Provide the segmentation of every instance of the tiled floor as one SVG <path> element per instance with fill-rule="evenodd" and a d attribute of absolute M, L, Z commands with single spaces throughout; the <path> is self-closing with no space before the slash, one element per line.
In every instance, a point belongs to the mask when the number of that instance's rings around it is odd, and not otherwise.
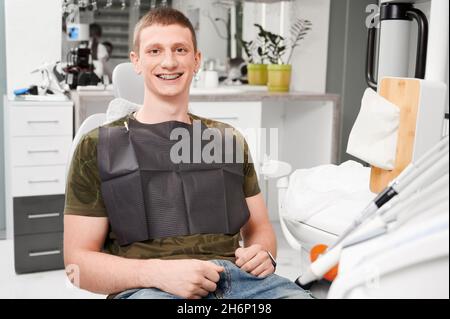
<path fill-rule="evenodd" d="M 68 281 L 63 270 L 43 272 L 31 274 L 19 275 L 15 274 L 13 260 L 14 260 L 13 247 L 13 242 L 10 240 L 0 240 L 0 298 L 105 298 L 105 296 L 90 293 L 73 287 Z M 274 224 L 278 240 L 278 253 L 277 262 L 278 260 L 277 274 L 293 280 L 297 278 L 299 274 L 300 256 L 288 246 L 281 233 L 279 224 Z"/>

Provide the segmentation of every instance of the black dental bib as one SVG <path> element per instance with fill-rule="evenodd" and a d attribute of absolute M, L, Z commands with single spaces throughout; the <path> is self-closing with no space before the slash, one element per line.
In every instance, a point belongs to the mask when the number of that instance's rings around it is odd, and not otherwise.
<path fill-rule="evenodd" d="M 143 124 L 130 117 L 120 127 L 100 127 L 97 154 L 98 165 L 101 181 L 101 189 L 112 230 L 116 235 L 119 245 L 127 245 L 135 242 L 168 237 L 198 234 L 236 234 L 250 217 L 243 190 L 243 163 L 235 158 L 229 164 L 223 160 L 230 158 L 230 147 L 226 148 L 226 134 L 222 131 L 208 128 L 202 123 L 197 122 L 197 132 L 193 125 L 177 121 L 171 121 L 154 124 Z M 189 161 L 177 163 L 171 160 L 171 148 L 181 139 L 171 141 L 170 136 L 173 129 L 189 133 Z M 221 160 L 210 163 L 191 147 L 196 143 L 203 148 L 212 141 L 221 143 Z M 203 134 L 205 130 L 215 130 L 221 133 L 221 139 L 202 140 L 198 132 Z M 233 137 L 234 143 L 231 151 L 236 154 L 236 149 L 240 146 Z"/>

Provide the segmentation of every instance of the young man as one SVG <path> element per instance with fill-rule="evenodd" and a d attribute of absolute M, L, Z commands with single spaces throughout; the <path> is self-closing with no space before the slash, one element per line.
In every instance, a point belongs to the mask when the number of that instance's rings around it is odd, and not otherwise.
<path fill-rule="evenodd" d="M 197 120 L 203 129 L 216 128 L 223 131 L 228 125 L 188 114 L 189 87 L 194 74 L 199 70 L 201 55 L 197 48 L 195 33 L 188 19 L 178 11 L 167 7 L 149 11 L 136 26 L 134 38 L 134 50 L 129 54 L 137 73 L 142 74 L 145 82 L 145 94 L 143 106 L 135 113 L 88 133 L 78 145 L 68 178 L 66 194 L 64 248 L 65 264 L 78 274 L 80 287 L 97 293 L 112 294 L 117 298 L 306 298 L 310 296 L 288 280 L 275 275 L 276 240 L 257 181 L 253 165 L 249 159 L 248 149 L 244 141 L 244 163 L 218 164 L 176 164 L 169 155 L 173 143 L 169 137 L 173 129 L 187 129 L 190 133 Z M 245 246 L 239 247 L 240 234 Z M 234 131 L 239 140 L 244 140 Z"/>

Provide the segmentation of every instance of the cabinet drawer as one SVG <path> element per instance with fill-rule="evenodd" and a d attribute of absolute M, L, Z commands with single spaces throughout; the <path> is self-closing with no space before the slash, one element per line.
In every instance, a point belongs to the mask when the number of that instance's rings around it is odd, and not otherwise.
<path fill-rule="evenodd" d="M 19 236 L 15 236 L 14 241 L 15 263 L 15 267 L 16 273 L 25 273 L 64 268 L 63 255 L 63 232 L 58 232 L 56 233 L 50 233 L 31 235 Z"/>
<path fill-rule="evenodd" d="M 12 196 L 15 197 L 31 196 L 60 194 L 65 193 L 65 165 L 59 165 L 57 166 L 17 167 L 12 168 L 11 180 L 12 184 Z"/>
<path fill-rule="evenodd" d="M 72 136 L 72 125 L 73 119 L 72 112 L 73 112 L 71 107 L 11 107 L 10 112 L 11 133 L 11 137 L 22 136 L 37 136 L 60 135 L 67 135 Z"/>
<path fill-rule="evenodd" d="M 261 124 L 261 102 L 216 102 L 212 103 L 198 102 L 193 102 L 189 104 L 190 112 L 199 116 L 204 117 L 229 124 L 236 128 L 246 129 L 249 128 L 259 128 Z"/>
<path fill-rule="evenodd" d="M 63 215 L 65 196 L 63 195 L 53 195 L 51 196 L 19 197 L 15 197 L 13 200 L 14 222 L 14 235 L 21 235 L 37 233 L 54 232 L 63 231 Z"/>
<path fill-rule="evenodd" d="M 65 165 L 68 159 L 69 151 L 71 147 L 72 140 L 70 136 L 59 136 L 57 137 L 18 137 L 12 138 L 11 144 L 12 152 L 11 158 L 13 167 L 20 166 L 53 165 Z"/>
<path fill-rule="evenodd" d="M 261 148 L 261 133 L 262 113 L 261 102 L 191 102 L 189 105 L 190 112 L 196 115 L 210 119 L 226 123 L 232 126 L 241 132 L 248 143 L 251 153 L 252 158 L 255 163 L 259 163 L 260 159 L 263 154 L 260 154 Z M 259 172 L 259 165 L 256 165 L 255 170 Z"/>

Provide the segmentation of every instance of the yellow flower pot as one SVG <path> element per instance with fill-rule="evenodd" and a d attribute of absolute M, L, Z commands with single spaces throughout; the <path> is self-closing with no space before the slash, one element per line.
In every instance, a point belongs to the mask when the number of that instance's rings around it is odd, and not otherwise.
<path fill-rule="evenodd" d="M 267 65 L 265 64 L 248 64 L 247 67 L 247 71 L 248 84 L 253 85 L 266 85 L 267 83 Z"/>
<path fill-rule="evenodd" d="M 292 65 L 288 64 L 269 64 L 267 70 L 268 68 L 268 80 L 267 84 L 269 92 L 287 92 L 290 90 L 290 86 L 292 69 Z"/>

